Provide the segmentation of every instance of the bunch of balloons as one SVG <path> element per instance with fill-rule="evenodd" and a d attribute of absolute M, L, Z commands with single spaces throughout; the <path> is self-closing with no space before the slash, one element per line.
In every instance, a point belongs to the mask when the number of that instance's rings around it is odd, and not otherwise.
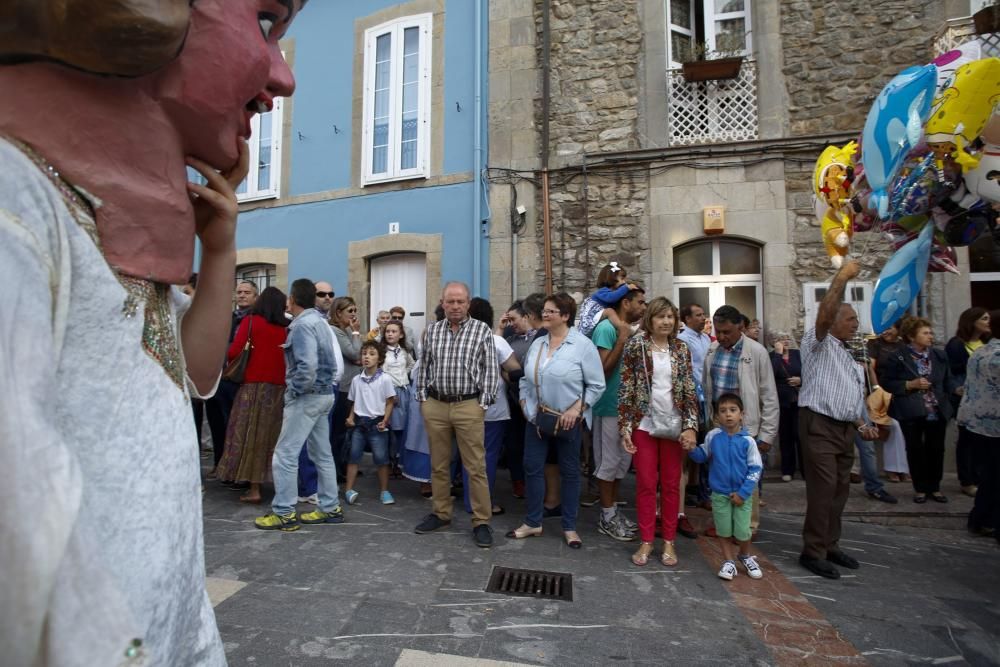
<path fill-rule="evenodd" d="M 872 320 L 875 333 L 881 333 L 904 314 L 919 292 L 928 270 L 958 273 L 954 248 L 971 244 L 987 232 L 1000 246 L 1000 230 L 994 205 L 1000 206 L 1000 58 L 982 58 L 980 42 L 973 40 L 925 65 L 910 67 L 899 73 L 883 88 L 870 109 L 861 137 L 841 147 L 828 146 L 817 160 L 813 182 L 817 216 L 821 222 L 822 237 L 833 266 L 841 267 L 855 232 L 874 231 L 882 233 L 896 251 L 881 272 L 873 297 Z"/>

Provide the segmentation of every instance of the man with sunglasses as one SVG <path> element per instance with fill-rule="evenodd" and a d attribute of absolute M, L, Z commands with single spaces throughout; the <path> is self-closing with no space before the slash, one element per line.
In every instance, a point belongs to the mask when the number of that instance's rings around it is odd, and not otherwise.
<path fill-rule="evenodd" d="M 334 300 L 335 294 L 331 285 L 326 282 L 321 281 L 316 283 L 316 297 L 315 308 L 324 318 L 328 318 L 330 309 Z"/>

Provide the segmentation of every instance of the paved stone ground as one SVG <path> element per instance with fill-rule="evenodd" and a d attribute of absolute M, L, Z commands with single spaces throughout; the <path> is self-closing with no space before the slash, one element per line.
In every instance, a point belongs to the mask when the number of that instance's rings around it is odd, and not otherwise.
<path fill-rule="evenodd" d="M 888 487 L 902 498 L 898 507 L 869 502 L 858 485 L 852 485 L 853 519 L 865 519 L 865 511 L 891 514 L 875 523 L 845 522 L 843 547 L 862 562 L 862 568 L 837 581 L 822 580 L 797 565 L 805 487 L 800 483 L 769 482 L 757 548 L 766 574 L 763 581 L 752 581 L 744 574 L 729 584 L 717 578 L 718 548 L 715 540 L 676 538 L 680 564 L 671 570 L 652 560 L 646 568 L 635 568 L 627 558 L 636 546 L 612 541 L 596 532 L 597 508 L 581 508 L 579 529 L 585 545 L 578 552 L 563 546 L 558 519 L 545 520 L 546 535 L 523 541 L 505 540 L 503 533 L 519 524 L 524 502 L 511 498 L 505 471 L 499 471 L 498 494 L 508 514 L 494 518 L 497 546 L 489 551 L 473 546 L 468 517 L 459 507 L 451 530 L 419 537 L 411 529 L 430 508 L 413 482 L 393 481 L 396 506 L 378 504 L 373 473 L 360 479 L 361 504 L 346 508 L 347 524 L 305 527 L 291 534 L 254 530 L 251 519 L 268 508 L 239 504 L 238 493 L 208 481 L 204 510 L 207 571 L 220 629 L 231 665 L 312 665 L 344 660 L 366 665 L 480 665 L 503 664 L 578 665 L 707 664 L 753 665 L 848 664 L 1000 664 L 1000 548 L 994 540 L 969 537 L 964 531 L 903 525 L 921 519 L 901 484 Z M 571 573 L 574 581 L 574 602 L 545 601 L 484 593 L 494 564 Z M 963 501 L 946 485 L 954 503 L 930 510 L 953 514 L 931 524 L 956 529 Z M 711 518 L 706 511 L 690 511 L 694 524 L 706 528 Z M 633 480 L 628 478 L 623 497 L 633 499 Z"/>

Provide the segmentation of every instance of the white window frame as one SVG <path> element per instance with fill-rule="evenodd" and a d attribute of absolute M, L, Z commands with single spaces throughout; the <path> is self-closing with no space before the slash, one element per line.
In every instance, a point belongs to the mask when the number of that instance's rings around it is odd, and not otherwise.
<path fill-rule="evenodd" d="M 867 281 L 851 281 L 846 284 L 844 302 L 853 306 L 859 317 L 859 331 L 863 334 L 873 334 L 873 326 L 871 316 L 871 308 L 874 283 Z M 814 328 L 822 296 L 817 291 L 827 291 L 831 284 L 827 282 L 807 282 L 802 284 L 803 292 L 803 301 L 805 313 L 803 331 Z"/>
<path fill-rule="evenodd" d="M 260 114 L 255 114 L 251 120 L 251 136 L 248 143 L 250 162 L 248 173 L 245 180 L 246 192 L 237 194 L 237 201 L 246 202 L 280 197 L 283 129 L 283 110 L 284 106 L 282 98 L 275 98 L 271 112 L 264 117 Z M 259 156 L 261 135 L 260 130 L 262 119 L 271 123 L 271 147 L 270 154 L 271 186 L 266 188 L 258 188 L 259 168 Z"/>
<path fill-rule="evenodd" d="M 721 274 L 721 244 L 726 243 L 742 245 L 757 250 L 763 271 L 763 258 L 762 247 L 757 244 L 730 237 L 723 237 L 710 240 L 698 240 L 696 244 L 711 244 L 712 254 L 711 273 L 681 276 L 674 274 L 674 299 L 677 304 L 681 304 L 680 293 L 681 288 L 709 288 L 709 304 L 701 304 L 709 316 L 720 306 L 726 303 L 725 290 L 729 287 L 754 287 L 757 309 L 756 317 L 764 328 L 763 274 Z M 684 246 L 694 245 L 695 243 L 686 243 L 673 248 L 673 252 Z"/>
<path fill-rule="evenodd" d="M 752 5 L 753 0 L 744 0 L 744 10 L 736 12 L 727 12 L 715 13 L 714 0 L 689 0 L 693 25 L 691 29 L 672 23 L 670 0 L 664 0 L 666 8 L 667 38 L 667 49 L 669 68 L 676 69 L 681 67 L 681 62 L 675 59 L 673 49 L 672 32 L 677 32 L 691 38 L 692 46 L 699 43 L 695 31 L 698 24 L 698 12 L 702 15 L 705 34 L 704 41 L 707 49 L 714 51 L 716 48 L 715 21 L 742 18 L 745 25 L 745 48 L 743 55 L 748 56 L 753 52 L 752 45 L 752 27 L 751 23 Z"/>
<path fill-rule="evenodd" d="M 364 40 L 364 70 L 361 186 L 405 179 L 429 178 L 431 111 L 433 14 L 426 13 L 402 18 L 381 24 L 365 31 Z M 409 169 L 401 169 L 401 148 L 399 139 L 401 135 L 403 38 L 405 29 L 417 27 L 420 31 L 420 48 L 419 52 L 417 166 Z M 375 64 L 377 38 L 387 33 L 391 34 L 389 118 L 387 172 L 375 174 L 372 170 L 374 128 Z"/>

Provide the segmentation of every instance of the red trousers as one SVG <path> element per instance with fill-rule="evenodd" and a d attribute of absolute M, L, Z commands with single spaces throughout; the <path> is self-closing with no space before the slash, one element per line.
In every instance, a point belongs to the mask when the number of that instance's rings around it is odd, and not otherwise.
<path fill-rule="evenodd" d="M 639 527 L 640 539 L 644 542 L 653 542 L 655 534 L 657 483 L 660 487 L 662 513 L 661 511 L 662 537 L 669 542 L 674 540 L 678 523 L 679 489 L 684 453 L 680 443 L 676 441 L 651 437 L 646 431 L 636 430 L 631 437 L 636 448 L 633 459 L 636 475 L 636 494 L 637 522 Z"/>

